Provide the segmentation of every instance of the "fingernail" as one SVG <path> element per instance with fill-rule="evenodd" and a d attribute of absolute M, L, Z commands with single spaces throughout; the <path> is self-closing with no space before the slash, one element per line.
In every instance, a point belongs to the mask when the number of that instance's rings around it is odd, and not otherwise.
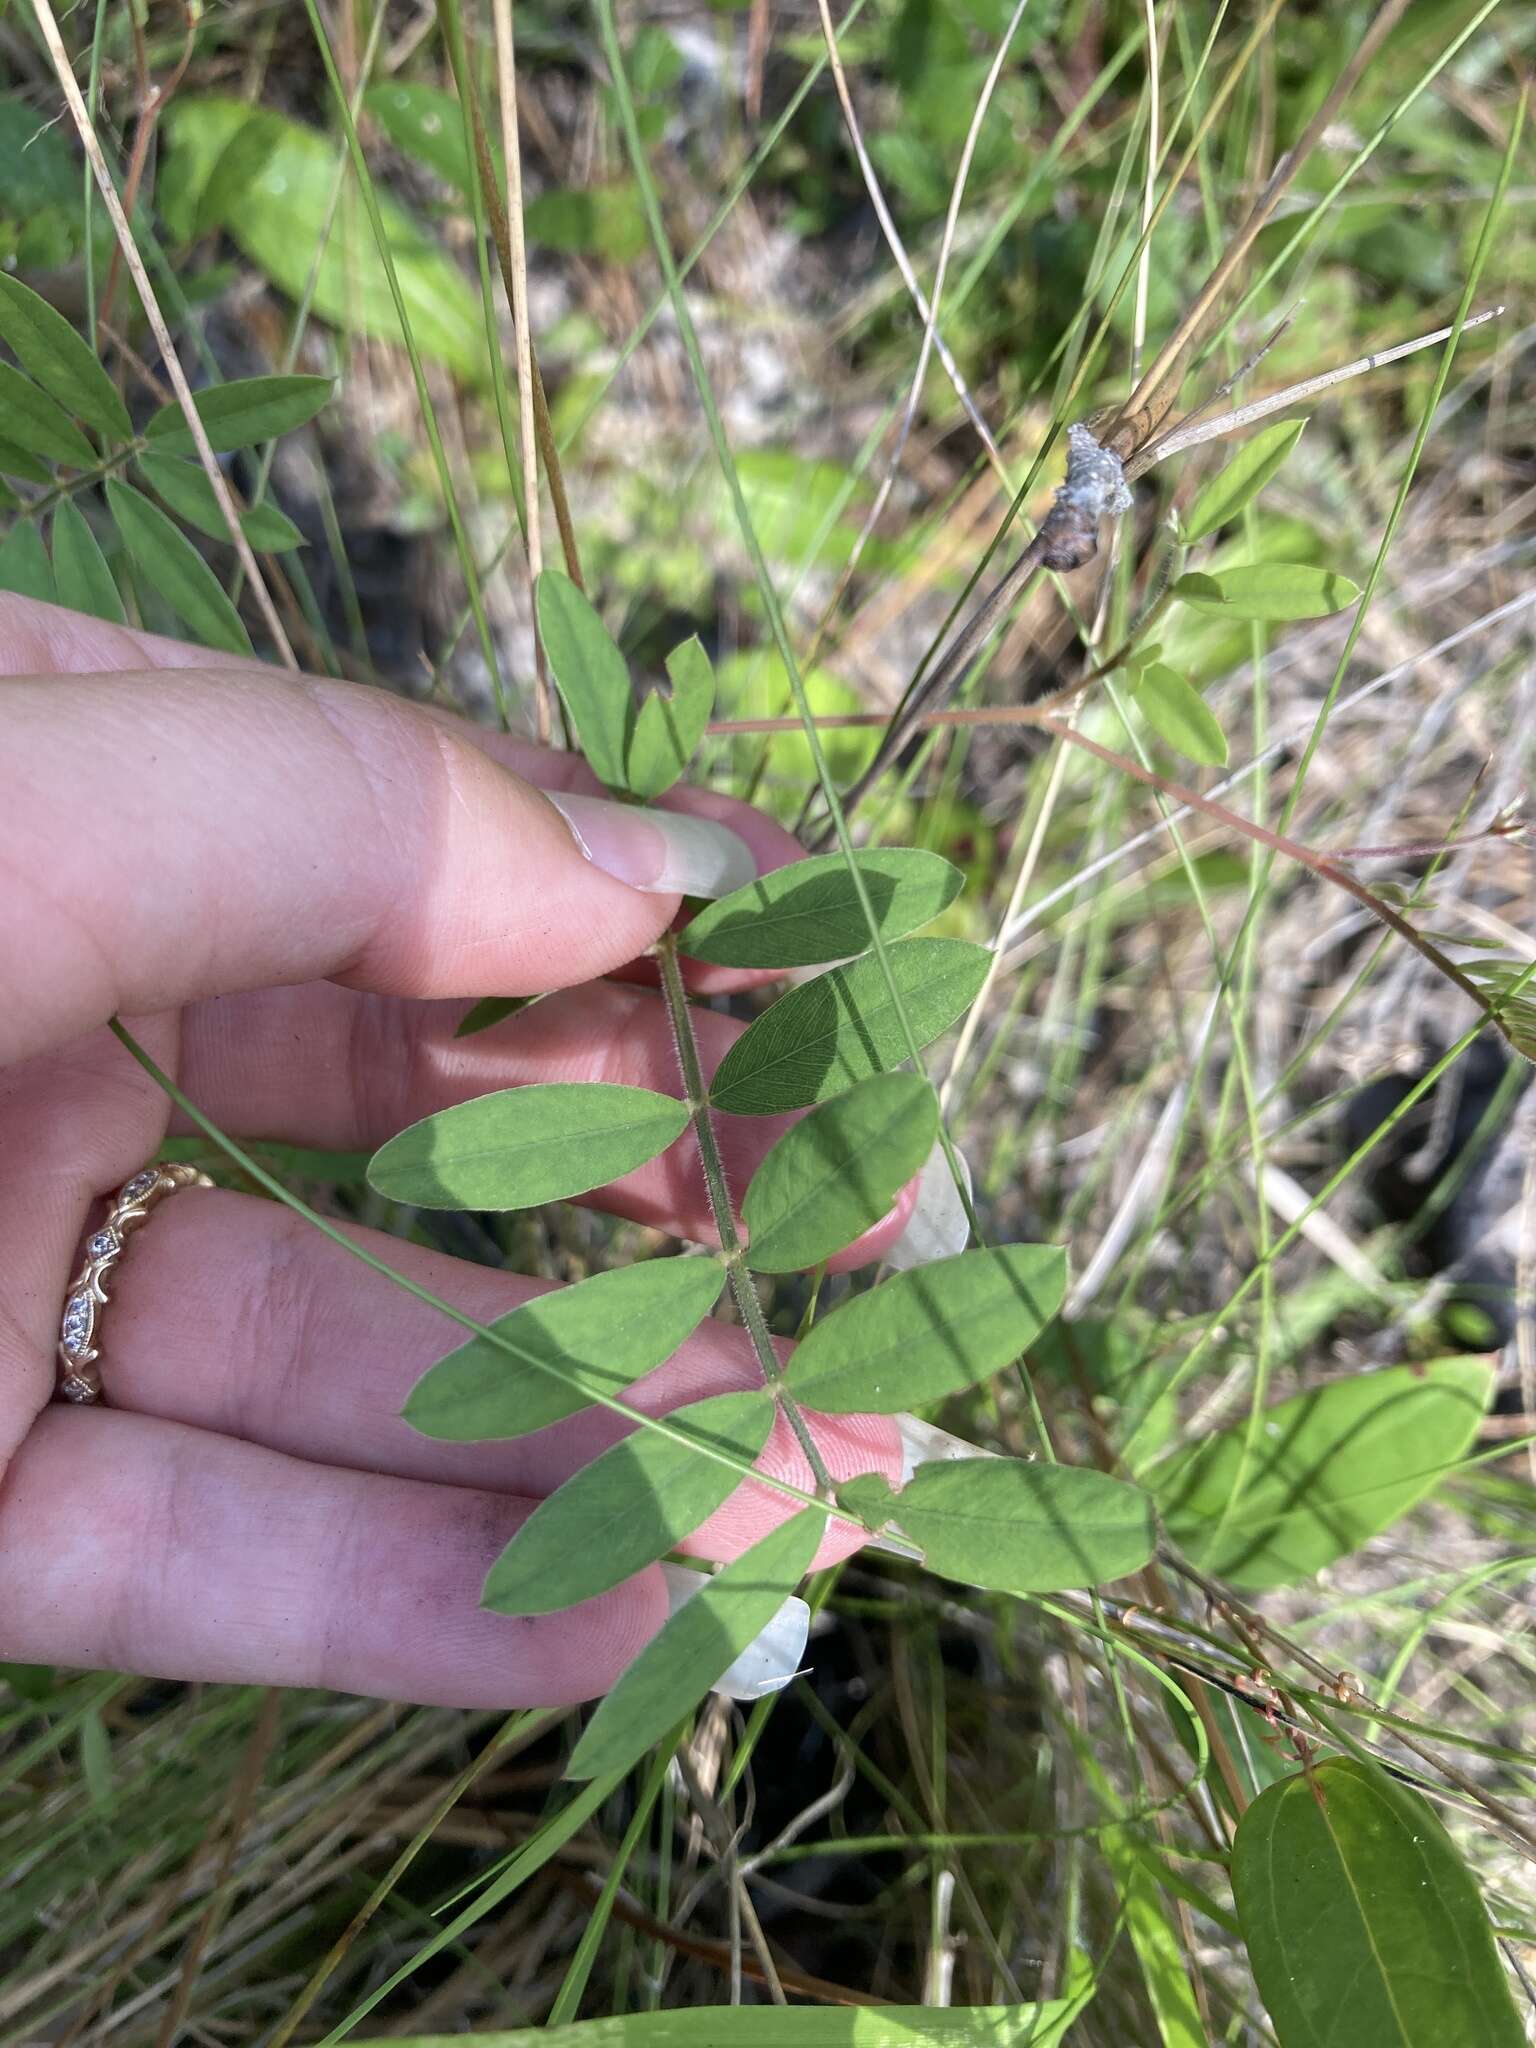
<path fill-rule="evenodd" d="M 810 1611 L 805 1601 L 790 1595 L 767 1624 L 740 1653 L 711 1689 L 734 1700 L 750 1702 L 782 1689 L 799 1673 L 809 1634 Z M 665 1562 L 660 1566 L 669 1597 L 669 1619 L 707 1583 L 710 1575 Z"/>
<path fill-rule="evenodd" d="M 917 1199 L 903 1234 L 885 1254 L 886 1263 L 896 1270 L 906 1270 L 963 1252 L 970 1240 L 969 1221 L 942 1145 L 936 1143 L 919 1175 Z M 969 1165 L 956 1148 L 968 1194 L 972 1188 Z"/>
<path fill-rule="evenodd" d="M 545 792 L 548 800 L 565 819 L 582 852 L 592 864 L 627 885 L 645 893 L 678 894 L 707 898 L 722 897 L 756 878 L 756 861 L 743 840 L 717 821 L 677 812 L 632 806 L 590 796 Z"/>
<path fill-rule="evenodd" d="M 901 1414 L 894 1417 L 902 1447 L 903 1460 L 900 1484 L 905 1486 L 919 1466 L 932 1462 L 946 1462 L 997 1456 L 993 1452 L 969 1443 L 934 1425 L 910 1414 Z"/>

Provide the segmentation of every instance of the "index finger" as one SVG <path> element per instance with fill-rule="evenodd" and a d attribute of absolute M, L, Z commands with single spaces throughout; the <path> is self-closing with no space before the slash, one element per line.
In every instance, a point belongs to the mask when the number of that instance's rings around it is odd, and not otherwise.
<path fill-rule="evenodd" d="M 142 1014 L 208 995 L 319 978 L 404 996 L 544 993 L 607 974 L 644 951 L 671 922 L 683 894 L 723 893 L 759 870 L 742 836 L 713 818 L 608 804 L 584 794 L 547 796 L 495 759 L 482 734 L 377 690 L 231 664 L 8 680 L 4 685 L 8 744 L 0 773 L 0 862 L 14 879 L 0 915 L 0 977 L 16 994 L 0 1024 L 0 1059 L 15 1060 L 84 1032 L 116 1013 Z"/>

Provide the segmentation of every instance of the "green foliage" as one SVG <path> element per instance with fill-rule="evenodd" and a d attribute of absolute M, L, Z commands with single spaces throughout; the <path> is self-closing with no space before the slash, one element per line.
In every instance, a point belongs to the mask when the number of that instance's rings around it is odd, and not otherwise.
<path fill-rule="evenodd" d="M 63 500 L 53 514 L 52 557 L 58 602 L 77 611 L 115 623 L 125 623 L 124 608 L 108 565 L 84 515 L 72 501 Z"/>
<path fill-rule="evenodd" d="M 0 272 L 0 338 L 12 349 L 22 367 L 66 411 L 116 441 L 127 441 L 132 431 L 129 415 L 116 389 L 89 346 L 60 313 L 17 279 Z"/>
<path fill-rule="evenodd" d="M 690 957 L 735 967 L 766 968 L 819 964 L 860 954 L 870 945 L 869 925 L 847 862 L 840 853 L 810 858 L 770 872 L 702 910 L 687 926 L 678 943 Z M 960 871 L 939 856 L 908 848 L 863 849 L 854 856 L 882 939 L 899 938 L 932 920 L 955 899 L 964 883 Z"/>
<path fill-rule="evenodd" d="M 7 441 L 48 462 L 62 462 L 82 470 L 92 467 L 96 460 L 95 450 L 60 405 L 28 377 L 9 364 L 0 361 L 0 432 Z"/>
<path fill-rule="evenodd" d="M 1283 465 L 1308 423 L 1304 420 L 1283 422 L 1261 429 L 1245 442 L 1236 455 L 1201 489 L 1181 522 L 1182 537 L 1187 543 L 1202 539 L 1234 519 L 1262 490 Z"/>
<path fill-rule="evenodd" d="M 1171 1536 L 1195 1563 L 1243 1588 L 1260 1589 L 1305 1579 L 1382 1531 L 1438 1485 L 1466 1453 L 1486 1408 L 1492 1377 L 1485 1359 L 1456 1357 L 1338 1380 L 1266 1410 L 1253 1445 L 1245 1422 L 1191 1445 L 1149 1475 Z"/>
<path fill-rule="evenodd" d="M 247 656 L 254 650 L 238 614 L 212 571 L 170 518 L 134 488 L 113 478 L 105 486 L 107 503 L 134 568 L 186 624 L 193 638 L 205 645 Z"/>
<path fill-rule="evenodd" d="M 183 522 L 217 541 L 229 540 L 227 521 L 210 484 L 199 464 L 176 456 L 145 453 L 137 458 L 135 466 L 140 476 Z M 263 504 L 241 513 L 239 524 L 251 547 L 258 552 L 282 552 L 303 545 L 303 535 L 277 507 Z"/>
<path fill-rule="evenodd" d="M 1351 2048 L 1520 2048 L 1526 2035 L 1510 1996 L 1483 1903 L 1450 1838 L 1429 1803 L 1371 1763 L 1335 1757 L 1269 1788 L 1245 1813 L 1234 1840 L 1231 1878 L 1253 1974 L 1282 2048 L 1316 2048 L 1325 2041 L 1349 2042 Z"/>
<path fill-rule="evenodd" d="M 594 1713 L 567 1766 L 567 1776 L 583 1780 L 625 1770 L 679 1722 L 770 1621 L 808 1569 L 828 1519 L 820 1509 L 805 1509 L 785 1521 L 713 1576 L 666 1624 L 630 1665 Z"/>
<path fill-rule="evenodd" d="M 1141 1569 L 1152 1557 L 1155 1539 L 1151 1499 L 1138 1488 L 1088 1468 L 980 1457 L 924 1464 L 897 1494 L 877 1475 L 861 1477 L 838 1488 L 838 1500 L 873 1528 L 890 1522 L 921 1549 L 928 1569 L 982 1589 L 1022 1595 L 1101 1584 Z"/>
<path fill-rule="evenodd" d="M 308 375 L 270 375 L 217 384 L 194 394 L 194 406 L 214 453 L 234 452 L 282 435 L 308 422 L 322 409 L 334 390 L 333 379 Z M 148 422 L 145 435 L 157 451 L 167 454 L 186 454 L 195 448 L 192 432 L 178 401 L 164 405 Z"/>
<path fill-rule="evenodd" d="M 1075 1951 L 1068 1977 L 1072 1988 L 1063 1997 L 1011 2005 L 940 2007 L 886 2004 L 876 2008 L 842 2007 L 713 2006 L 625 2013 L 568 2025 L 477 2033 L 477 2048 L 720 2048 L 727 2042 L 731 2048 L 1062 2048 L 1067 2030 L 1093 1992 L 1092 1968 L 1084 1954 Z M 440 2035 L 358 2041 L 355 2048 L 401 2048 L 451 2048 L 464 2037 Z"/>
<path fill-rule="evenodd" d="M 282 116 L 229 98 L 182 98 L 167 109 L 163 126 L 171 146 L 160 200 L 174 233 L 185 239 L 221 227 L 276 287 L 298 301 L 319 258 L 312 305 L 320 316 L 341 329 L 398 341 L 403 337 L 387 273 L 366 225 L 334 202 L 343 174 L 343 153 L 337 142 Z M 487 374 L 481 306 L 459 267 L 395 200 L 379 194 L 389 249 L 415 340 L 421 351 L 476 384 Z"/>
<path fill-rule="evenodd" d="M 17 523 L 0 544 L 0 589 L 49 602 L 57 601 L 54 576 L 42 539 L 35 526 L 29 523 Z"/>
<path fill-rule="evenodd" d="M 849 967 L 833 969 L 783 996 L 748 1027 L 722 1060 L 710 1091 L 714 1108 L 734 1114 L 775 1114 L 824 1101 L 859 1080 L 898 1065 L 908 1057 L 908 1042 L 878 959 L 868 956 Z M 983 948 L 954 940 L 906 939 L 887 949 L 888 966 L 918 1048 L 939 1036 L 974 1000 L 986 975 L 989 957 Z"/>
<path fill-rule="evenodd" d="M 679 1348 L 713 1306 L 723 1285 L 723 1271 L 714 1259 L 673 1257 L 648 1260 L 591 1275 L 578 1283 L 542 1295 L 490 1324 L 500 1343 L 475 1336 L 434 1365 L 410 1392 L 403 1417 L 423 1435 L 458 1442 L 521 1437 L 581 1410 L 598 1394 L 617 1395 Z"/>
<path fill-rule="evenodd" d="M 509 1210 L 565 1199 L 603 1185 L 653 1158 L 682 1134 L 689 1117 L 682 1102 L 641 1088 L 594 1083 L 550 1083 L 507 1089 L 450 1107 L 410 1126 L 375 1152 L 368 1169 L 368 1181 L 381 1195 L 421 1207 Z"/>
<path fill-rule="evenodd" d="M 475 179 L 474 163 L 464 112 L 456 95 L 419 82 L 396 80 L 371 86 L 363 96 L 363 110 L 379 124 L 397 148 L 429 169 L 463 196 L 471 194 Z"/>
<path fill-rule="evenodd" d="M 702 1445 L 749 1463 L 763 1450 L 772 1427 L 775 1406 L 766 1388 L 710 1396 L 674 1413 L 668 1421 L 687 1441 L 644 1428 L 617 1443 L 573 1475 L 538 1506 L 492 1566 L 484 1586 L 483 1605 L 500 1613 L 529 1615 L 554 1612 L 605 1592 L 673 1549 L 727 1498 L 741 1481 L 737 1468 L 699 1450 Z"/>
<path fill-rule="evenodd" d="M 670 694 L 652 690 L 641 703 L 627 747 L 626 779 L 629 790 L 642 801 L 660 795 L 682 777 L 704 734 L 715 700 L 715 678 L 709 658 L 696 635 L 673 650 L 665 662 L 671 686 Z"/>
<path fill-rule="evenodd" d="M 1228 758 L 1227 744 L 1219 724 L 1196 690 L 1172 669 L 1161 663 L 1154 663 L 1139 671 L 1134 688 L 1135 700 L 1154 731 L 1172 748 L 1203 765 L 1225 766 Z"/>
<path fill-rule="evenodd" d="M 1281 622 L 1321 617 L 1346 608 L 1360 596 L 1359 587 L 1342 575 L 1306 565 L 1270 561 L 1224 569 L 1217 573 L 1185 572 L 1171 585 L 1172 595 L 1196 610 L 1240 619 Z"/>
<path fill-rule="evenodd" d="M 625 660 L 588 598 L 569 578 L 554 570 L 545 570 L 537 580 L 536 607 L 539 633 L 552 676 L 573 723 L 588 762 L 601 781 L 614 791 L 626 790 L 629 745 L 635 717 L 634 697 Z"/>
<path fill-rule="evenodd" d="M 852 1242 L 886 1215 L 902 1186 L 923 1167 L 938 1131 L 938 1101 L 931 1086 L 922 1076 L 898 1072 L 872 1076 L 812 1111 L 779 1140 L 756 1171 L 741 1205 L 749 1233 L 747 1263 L 758 1272 L 785 1272 L 813 1266 Z"/>
<path fill-rule="evenodd" d="M 1066 1256 L 1059 1248 L 1036 1244 L 973 1250 L 896 1275 L 818 1320 L 791 1359 L 790 1383 L 797 1400 L 832 1413 L 892 1413 L 932 1403 L 985 1380 L 1019 1358 L 1061 1306 L 1066 1280 Z"/>

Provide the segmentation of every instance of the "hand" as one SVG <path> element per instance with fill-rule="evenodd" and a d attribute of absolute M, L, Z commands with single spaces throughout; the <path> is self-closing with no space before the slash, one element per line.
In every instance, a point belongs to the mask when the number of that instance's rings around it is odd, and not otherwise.
<path fill-rule="evenodd" d="M 562 1704 L 604 1691 L 666 1616 L 659 1568 L 560 1615 L 515 1621 L 479 1610 L 482 1576 L 533 1504 L 625 1431 L 623 1419 L 596 1409 L 516 1442 L 452 1446 L 418 1436 L 398 1416 L 409 1387 L 464 1331 L 364 1267 L 276 1202 L 219 1190 L 175 1194 L 136 1233 L 114 1276 L 100 1344 L 107 1405 L 74 1409 L 54 1399 L 59 1310 L 99 1204 L 179 1128 L 163 1095 L 104 1026 L 116 1014 L 196 1104 L 234 1137 L 367 1150 L 425 1114 L 493 1089 L 552 1078 L 621 1081 L 676 1093 L 676 1055 L 655 989 L 609 980 L 669 928 L 683 894 L 729 887 L 799 854 L 787 834 L 743 805 L 695 790 L 645 815 L 600 801 L 585 765 L 358 686 L 299 678 L 0 595 L 5 747 L 0 768 L 0 1410 L 0 1657 L 191 1679 L 318 1686 L 458 1706 Z M 698 1161 L 686 1141 L 590 1199 L 597 1205 L 693 1240 L 712 1237 Z M 711 1322 L 627 1397 L 651 1414 L 760 1380 L 742 1332 Z M 443 1299 L 489 1321 L 542 1286 L 360 1230 L 357 1239 Z M 828 1469 L 900 1477 L 901 1442 L 888 1418 L 811 1418 Z M 746 1485 L 692 1539 L 700 1556 L 731 1557 L 791 1510 L 785 1495 Z M 720 1121 L 733 1186 L 742 1187 L 783 1120 Z M 559 991 L 487 1032 L 455 1041 L 468 998 Z M 781 1424 L 759 1465 L 804 1487 L 810 1474 Z M 700 1011 L 700 1045 L 712 1067 L 740 1027 Z M 858 1248 L 873 1256 L 901 1227 L 889 1221 Z M 822 1562 L 854 1547 L 829 1537 Z M 741 985 L 713 969 L 701 986 Z"/>

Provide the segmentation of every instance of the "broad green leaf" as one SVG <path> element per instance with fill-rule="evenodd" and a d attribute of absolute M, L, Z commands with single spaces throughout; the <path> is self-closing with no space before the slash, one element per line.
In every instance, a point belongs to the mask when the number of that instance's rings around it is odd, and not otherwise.
<path fill-rule="evenodd" d="M 114 579 L 100 548 L 83 514 L 72 500 L 62 500 L 54 511 L 52 531 L 52 559 L 59 603 L 77 611 L 115 623 L 125 623 L 126 615 Z"/>
<path fill-rule="evenodd" d="M 221 226 L 258 268 L 294 301 L 302 297 L 319 256 L 313 303 L 317 315 L 341 329 L 401 341 L 401 329 L 387 274 L 362 207 L 354 202 L 355 185 L 350 165 L 344 170 L 343 204 L 332 207 L 343 150 L 339 142 L 283 117 L 225 98 L 180 98 L 166 111 L 167 183 L 179 231 L 186 235 Z M 473 383 L 484 383 L 488 372 L 482 307 L 461 268 L 388 192 L 377 192 L 387 241 L 413 335 L 420 349 Z"/>
<path fill-rule="evenodd" d="M 1522 2048 L 1527 2036 L 1515 2009 L 1479 1891 L 1431 1804 L 1376 1766 L 1354 1758 L 1330 1758 L 1271 1787 L 1249 1807 L 1236 1830 L 1231 1867 L 1235 1902 L 1257 1987 L 1273 2021 L 1280 2048 L 1512 2048 Z"/>
<path fill-rule="evenodd" d="M 535 1509 L 492 1566 L 485 1583 L 481 1605 L 507 1615 L 532 1615 L 558 1611 L 605 1592 L 665 1555 L 702 1524 L 740 1484 L 740 1474 L 727 1463 L 643 1426 L 580 1469 Z M 695 1441 L 751 1462 L 761 1453 L 772 1427 L 776 1407 L 766 1388 L 711 1396 L 673 1413 L 668 1421 Z"/>
<path fill-rule="evenodd" d="M 217 541 L 229 542 L 228 526 L 212 488 L 199 464 L 179 457 L 153 453 L 138 457 L 136 466 L 141 475 L 181 520 Z M 241 514 L 239 523 L 250 545 L 259 552 L 282 552 L 305 544 L 301 531 L 276 507 L 264 503 Z"/>
<path fill-rule="evenodd" d="M 923 1076 L 899 1072 L 875 1075 L 809 1113 L 775 1145 L 754 1174 L 741 1207 L 750 1237 L 746 1263 L 759 1272 L 784 1272 L 813 1266 L 850 1244 L 886 1214 L 902 1186 L 923 1167 L 938 1130 L 938 1102 L 932 1087 Z"/>
<path fill-rule="evenodd" d="M 1247 1422 L 1239 1422 L 1192 1446 L 1148 1475 L 1170 1535 L 1195 1565 L 1244 1589 L 1262 1589 L 1305 1579 L 1383 1530 L 1432 1490 L 1461 1459 L 1473 1439 L 1489 1399 L 1492 1369 L 1484 1358 L 1456 1357 L 1340 1379 L 1266 1410 L 1251 1459 L 1243 1458 Z"/>
<path fill-rule="evenodd" d="M 1194 687 L 1165 664 L 1154 664 L 1143 671 L 1134 686 L 1134 698 L 1155 732 L 1170 746 L 1200 764 L 1222 766 L 1229 759 L 1226 739 L 1218 722 Z"/>
<path fill-rule="evenodd" d="M 22 366 L 66 410 L 118 442 L 130 439 L 133 427 L 122 399 L 89 345 L 56 309 L 14 277 L 0 271 L 0 334 Z"/>
<path fill-rule="evenodd" d="M 1359 587 L 1347 578 L 1333 572 L 1302 564 L 1258 563 L 1214 572 L 1186 572 L 1173 583 L 1170 593 L 1200 612 L 1224 614 L 1232 618 L 1279 622 L 1325 616 L 1346 608 L 1360 595 Z"/>
<path fill-rule="evenodd" d="M 437 1363 L 414 1385 L 403 1410 L 404 1419 L 425 1436 L 451 1442 L 523 1437 L 589 1405 L 593 1393 L 616 1394 L 673 1354 L 700 1324 L 719 1296 L 724 1272 L 716 1259 L 667 1257 L 605 1271 L 538 1297 L 489 1325 L 517 1356 L 476 1336 Z"/>
<path fill-rule="evenodd" d="M 926 1566 L 937 1574 L 986 1590 L 1025 1594 L 1102 1584 L 1140 1569 L 1153 1556 L 1155 1533 L 1151 1499 L 1140 1489 L 1091 1468 L 979 1457 L 921 1465 L 898 1494 L 878 1475 L 866 1475 L 838 1489 L 839 1502 L 874 1527 L 889 1519 L 923 1551 Z"/>
<path fill-rule="evenodd" d="M 538 579 L 535 596 L 539 633 L 552 675 L 574 723 L 586 758 L 600 780 L 612 790 L 627 791 L 626 763 L 636 708 L 626 662 L 588 599 L 571 580 L 556 570 L 544 570 Z"/>
<path fill-rule="evenodd" d="M 393 2037 L 352 2041 L 351 2048 L 557 2048 L 1063 2048 L 1069 2027 L 1091 1999 L 1095 1985 L 1091 1960 L 1081 1951 L 1072 1951 L 1065 1996 L 1044 2001 L 981 2007 L 880 2006 L 876 2007 L 792 2006 L 691 2007 L 616 2015 L 566 2025 L 450 2035 Z"/>
<path fill-rule="evenodd" d="M 933 1403 L 989 1377 L 1018 1359 L 1060 1307 L 1066 1283 L 1066 1254 L 1055 1246 L 1024 1244 L 972 1250 L 903 1272 L 852 1298 L 816 1322 L 793 1354 L 789 1369 L 790 1388 L 798 1402 L 832 1413 L 892 1413 Z"/>
<path fill-rule="evenodd" d="M 0 473 L 13 478 L 47 485 L 53 481 L 52 474 L 46 465 L 11 441 L 0 435 Z"/>
<path fill-rule="evenodd" d="M 548 248 L 593 253 L 615 262 L 631 262 L 648 247 L 648 234 L 642 202 L 634 182 L 626 181 L 588 189 L 553 189 L 532 198 L 525 207 L 525 225 L 529 241 Z"/>
<path fill-rule="evenodd" d="M 32 521 L 15 523 L 0 545 L 0 589 L 49 602 L 58 602 L 55 580 L 41 536 Z"/>
<path fill-rule="evenodd" d="M 864 952 L 871 943 L 869 927 L 847 863 L 840 853 L 818 856 L 772 871 L 701 911 L 683 931 L 679 943 L 684 954 L 716 964 L 743 967 L 789 967 L 845 959 Z M 935 917 L 957 897 L 965 880 L 959 869 L 935 854 L 917 849 L 864 849 L 855 856 L 882 938 L 897 939 Z"/>
<path fill-rule="evenodd" d="M 407 1128 L 375 1152 L 368 1169 L 369 1184 L 390 1199 L 428 1208 L 511 1210 L 569 1198 L 605 1184 L 663 1152 L 687 1128 L 688 1111 L 677 1099 L 640 1088 L 596 1083 L 548 1083 L 506 1089 L 445 1109 Z"/>
<path fill-rule="evenodd" d="M 12 365 L 0 361 L 0 437 L 48 461 L 61 461 L 78 469 L 90 469 L 99 460 L 95 450 L 66 413 L 39 385 Z"/>
<path fill-rule="evenodd" d="M 670 1619 L 627 1668 L 594 1713 L 567 1766 L 566 1776 L 584 1780 L 626 1770 L 681 1720 L 769 1622 L 809 1569 L 827 1522 L 820 1509 L 805 1509 L 786 1520 L 719 1572 Z"/>
<path fill-rule="evenodd" d="M 805 1107 L 840 1093 L 859 1080 L 902 1064 L 908 1057 L 908 1043 L 878 959 L 871 955 L 789 991 L 751 1024 L 722 1060 L 710 1092 L 715 1108 L 731 1114 L 773 1114 Z M 991 958 L 984 948 L 951 939 L 907 939 L 887 947 L 886 958 L 918 1048 L 938 1037 L 976 999 Z"/>
<path fill-rule="evenodd" d="M 312 375 L 266 375 L 219 384 L 194 393 L 194 405 L 215 453 L 234 452 L 280 436 L 309 421 L 322 409 L 334 390 L 334 379 Z M 159 453 L 182 454 L 195 450 L 193 435 L 178 402 L 163 406 L 149 421 L 145 435 Z"/>
<path fill-rule="evenodd" d="M 472 1036 L 499 1023 L 527 1006 L 535 998 L 525 997 L 485 997 L 475 1003 L 456 1028 L 453 1035 L 457 1039 Z"/>
<path fill-rule="evenodd" d="M 363 107 L 382 127 L 399 150 L 417 160 L 467 197 L 476 181 L 463 110 L 456 96 L 427 85 L 393 81 L 370 87 L 364 96 Z"/>
<path fill-rule="evenodd" d="M 672 651 L 666 664 L 672 687 L 670 696 L 654 691 L 647 695 L 639 709 L 628 744 L 627 781 L 630 792 L 643 799 L 653 798 L 672 786 L 684 773 L 702 737 L 715 701 L 714 667 L 696 635 Z"/>
<path fill-rule="evenodd" d="M 1303 419 L 1272 425 L 1257 432 L 1199 492 L 1181 524 L 1185 541 L 1197 541 L 1236 517 L 1278 471 L 1301 436 L 1307 422 Z"/>
<path fill-rule="evenodd" d="M 237 611 L 207 564 L 168 516 L 131 486 L 110 478 L 105 487 L 108 504 L 130 558 L 142 576 L 171 606 L 200 643 L 247 656 L 254 651 Z"/>

